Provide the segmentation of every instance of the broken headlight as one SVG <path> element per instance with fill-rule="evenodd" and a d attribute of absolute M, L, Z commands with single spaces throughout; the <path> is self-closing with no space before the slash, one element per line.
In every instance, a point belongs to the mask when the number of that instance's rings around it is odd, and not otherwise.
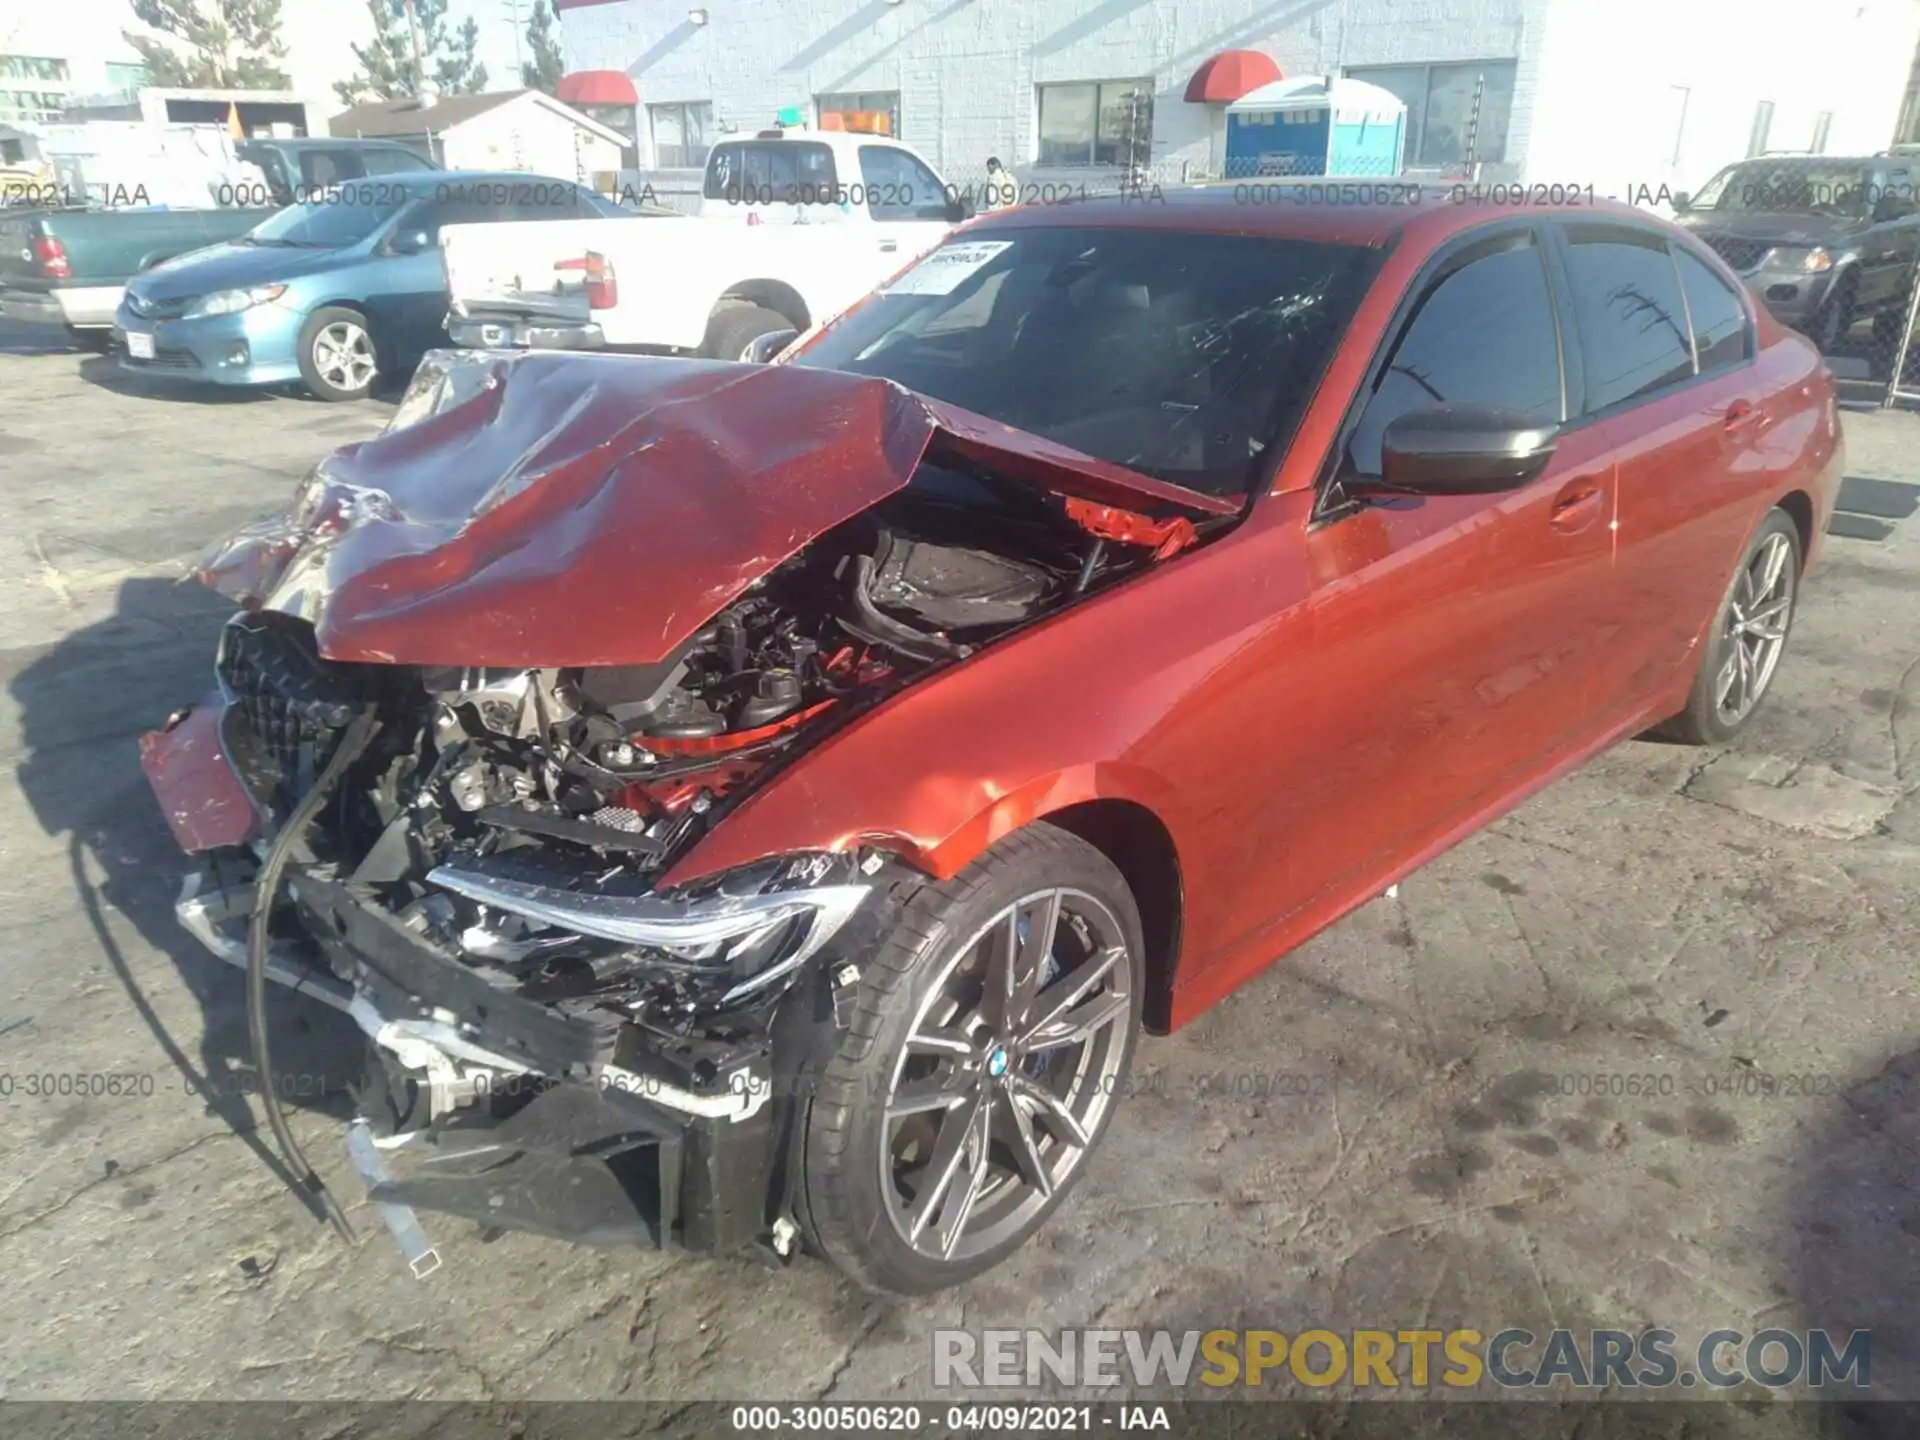
<path fill-rule="evenodd" d="M 627 895 L 538 884 L 456 864 L 438 867 L 427 876 L 428 883 L 536 924 L 654 952 L 716 985 L 715 1006 L 727 1007 L 753 998 L 812 958 L 864 901 L 870 891 L 851 856 L 809 854 L 759 862 L 669 893 Z"/>

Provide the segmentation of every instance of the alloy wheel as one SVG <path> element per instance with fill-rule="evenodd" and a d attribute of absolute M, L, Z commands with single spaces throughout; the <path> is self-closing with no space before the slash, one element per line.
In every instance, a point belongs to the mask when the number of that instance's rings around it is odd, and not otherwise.
<path fill-rule="evenodd" d="M 1795 598 L 1795 579 L 1791 545 L 1785 534 L 1770 533 L 1737 575 L 1722 632 L 1723 661 L 1715 679 L 1714 697 L 1717 715 L 1723 725 L 1735 726 L 1754 709 L 1769 685 L 1785 645 Z"/>
<path fill-rule="evenodd" d="M 1131 1023 L 1131 967 L 1122 924 L 1107 906 L 1085 891 L 1056 887 L 1027 895 L 1006 907 L 956 951 L 919 1009 L 891 1074 L 884 1110 L 880 1176 L 889 1218 L 901 1239 L 922 1255 L 948 1263 L 997 1246 L 1035 1223 L 1061 1185 L 1084 1159 L 1113 1100 L 1125 1059 Z"/>
<path fill-rule="evenodd" d="M 368 387 L 375 373 L 376 363 L 371 337 L 363 327 L 350 321 L 337 321 L 318 331 L 313 342 L 313 361 L 316 372 L 329 384 L 342 391 L 357 391 Z"/>

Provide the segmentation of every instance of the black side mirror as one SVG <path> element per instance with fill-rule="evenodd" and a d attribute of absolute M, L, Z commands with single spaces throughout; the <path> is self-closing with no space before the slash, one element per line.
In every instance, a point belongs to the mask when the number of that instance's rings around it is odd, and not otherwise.
<path fill-rule="evenodd" d="M 1677 213 L 1683 213 L 1691 209 L 1691 194 L 1686 191 L 1674 192 L 1671 198 L 1672 209 Z"/>
<path fill-rule="evenodd" d="M 795 328 L 784 328 L 762 334 L 749 343 L 742 356 L 745 363 L 762 364 L 769 363 L 789 346 L 801 333 Z"/>
<path fill-rule="evenodd" d="M 397 232 L 392 238 L 390 248 L 393 253 L 403 255 L 417 254 L 431 248 L 432 240 L 426 231 L 422 230 Z"/>
<path fill-rule="evenodd" d="M 945 218 L 949 223 L 958 224 L 973 217 L 976 212 L 971 202 L 965 196 L 953 196 L 946 201 Z"/>
<path fill-rule="evenodd" d="M 1382 482 L 1392 490 L 1438 495 L 1497 493 L 1520 488 L 1540 476 L 1554 453 L 1559 427 L 1556 423 L 1537 421 L 1519 412 L 1481 406 L 1449 405 L 1405 413 L 1387 425 L 1382 441 Z"/>
<path fill-rule="evenodd" d="M 1884 223 L 1905 218 L 1913 213 L 1913 204 L 1907 197 L 1888 194 L 1881 197 L 1873 207 L 1872 218 L 1875 223 Z"/>

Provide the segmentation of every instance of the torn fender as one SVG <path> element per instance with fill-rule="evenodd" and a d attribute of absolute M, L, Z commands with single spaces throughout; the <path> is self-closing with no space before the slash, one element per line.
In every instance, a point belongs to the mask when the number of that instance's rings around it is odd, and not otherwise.
<path fill-rule="evenodd" d="M 229 759 L 221 733 L 225 699 L 215 692 L 193 707 L 170 718 L 166 728 L 143 733 L 139 741 L 142 765 L 170 829 L 184 851 L 194 853 L 248 843 L 260 834 L 260 818 L 252 800 Z"/>
<path fill-rule="evenodd" d="M 1188 491 L 921 397 L 891 382 L 821 369 L 603 355 L 440 353 L 428 356 L 386 434 L 336 451 L 317 466 L 286 511 L 242 529 L 202 563 L 201 578 L 239 603 L 281 611 L 313 623 L 322 655 L 341 661 L 508 668 L 656 663 L 670 655 L 725 605 L 812 540 L 904 487 L 932 443 L 995 464 L 1032 483 L 1109 506 L 1154 502 L 1202 513 L 1237 513 L 1238 502 Z"/>

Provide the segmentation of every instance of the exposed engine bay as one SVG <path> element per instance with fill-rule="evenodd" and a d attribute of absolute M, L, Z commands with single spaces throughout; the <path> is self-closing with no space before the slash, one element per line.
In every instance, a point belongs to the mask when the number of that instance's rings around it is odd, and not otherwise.
<path fill-rule="evenodd" d="M 1149 560 L 1141 547 L 1107 548 L 1051 498 L 1014 485 L 990 507 L 980 502 L 1003 482 L 929 466 L 911 487 L 825 536 L 770 573 L 659 664 L 579 669 L 490 670 L 331 663 L 320 659 L 307 623 L 265 610 L 235 616 L 222 643 L 220 677 L 248 720 L 234 747 L 253 788 L 284 812 L 308 789 L 354 715 L 373 705 L 382 729 L 344 777 L 315 838 L 316 857 L 498 985 L 573 1014 L 605 1008 L 677 1017 L 765 998 L 774 984 L 753 982 L 799 949 L 782 933 L 710 956 L 670 953 L 574 933 L 457 895 L 425 878 L 440 867 L 465 865 L 529 884 L 568 887 L 589 873 L 599 894 L 635 894 L 799 746 L 936 668 Z"/>

